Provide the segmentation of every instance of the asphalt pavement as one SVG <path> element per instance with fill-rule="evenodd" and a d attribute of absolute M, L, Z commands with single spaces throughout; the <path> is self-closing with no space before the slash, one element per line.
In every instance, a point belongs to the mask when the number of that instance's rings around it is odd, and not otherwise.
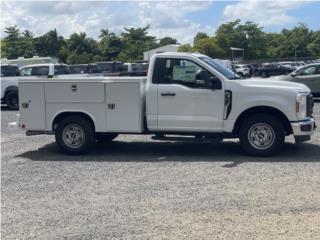
<path fill-rule="evenodd" d="M 68 156 L 59 152 L 54 142 L 54 136 L 37 136 L 27 137 L 22 131 L 9 129 L 7 123 L 15 120 L 16 112 L 2 108 L 1 115 L 1 239 L 238 239 L 320 239 L 320 133 L 319 127 L 310 142 L 297 145 L 293 144 L 292 138 L 288 138 L 283 151 L 277 156 L 269 158 L 248 157 L 241 151 L 238 141 L 230 140 L 219 143 L 162 142 L 150 140 L 150 136 L 123 135 L 117 138 L 111 145 L 97 145 L 91 154 L 80 156 Z M 320 102 L 315 105 L 315 116 L 320 127 Z"/>

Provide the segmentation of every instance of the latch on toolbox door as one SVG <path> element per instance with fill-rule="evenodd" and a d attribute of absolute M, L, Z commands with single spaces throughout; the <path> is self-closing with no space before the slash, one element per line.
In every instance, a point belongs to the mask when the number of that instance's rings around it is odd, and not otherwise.
<path fill-rule="evenodd" d="M 112 110 L 115 109 L 115 104 L 113 103 L 109 103 L 108 105 L 108 109 Z"/>

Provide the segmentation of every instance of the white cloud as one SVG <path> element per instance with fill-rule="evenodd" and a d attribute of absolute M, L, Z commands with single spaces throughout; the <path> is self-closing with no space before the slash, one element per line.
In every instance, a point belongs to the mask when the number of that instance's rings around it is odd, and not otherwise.
<path fill-rule="evenodd" d="M 225 7 L 222 16 L 222 22 L 228 21 L 232 21 L 237 19 L 241 19 L 243 21 L 253 21 L 261 25 L 266 27 L 271 26 L 284 26 L 289 23 L 294 23 L 298 20 L 288 15 L 289 11 L 297 8 L 306 3 L 306 1 L 265 1 L 253 0 L 251 1 L 241 1 L 234 4 L 230 4 Z"/>
<path fill-rule="evenodd" d="M 154 35 L 159 38 L 166 36 L 170 36 L 178 39 L 180 43 L 192 42 L 194 36 L 197 32 L 202 31 L 213 34 L 214 26 L 196 23 L 187 19 L 187 14 L 207 9 L 212 3 L 212 1 L 196 1 L 192 2 L 176 1 L 132 1 L 128 2 L 94 1 L 59 1 L 30 1 L 26 2 L 16 1 L 1 1 L 2 8 L 1 25 L 1 32 L 3 32 L 4 28 L 15 24 L 22 29 L 27 29 L 31 31 L 36 35 L 41 35 L 52 29 L 56 28 L 59 34 L 67 37 L 74 32 L 86 32 L 88 36 L 98 38 L 101 28 L 107 28 L 112 31 L 119 33 L 123 31 L 123 27 L 138 27 L 150 25 L 150 34 Z"/>

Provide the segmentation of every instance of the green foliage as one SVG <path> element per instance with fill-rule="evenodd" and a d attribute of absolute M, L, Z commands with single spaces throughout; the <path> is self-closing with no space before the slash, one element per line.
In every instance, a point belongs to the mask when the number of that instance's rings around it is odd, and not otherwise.
<path fill-rule="evenodd" d="M 192 46 L 189 44 L 182 44 L 184 45 L 180 45 L 178 48 L 178 52 L 192 52 Z"/>
<path fill-rule="evenodd" d="M 213 58 L 224 58 L 225 54 L 226 55 L 225 51 L 221 48 L 219 46 L 217 43 L 216 39 L 212 37 L 208 37 L 206 38 L 198 39 L 195 44 L 193 48 L 193 51 L 202 53 L 209 56 Z"/>
<path fill-rule="evenodd" d="M 36 53 L 33 42 L 33 38 L 31 33 L 27 32 L 21 33 L 17 26 L 12 26 L 14 27 L 7 27 L 4 32 L 5 32 L 6 36 L 3 40 L 1 45 L 1 49 L 2 57 L 12 58 L 16 58 L 20 56 L 31 57 Z"/>
<path fill-rule="evenodd" d="M 177 44 L 177 40 L 173 38 L 169 37 L 165 37 L 161 39 L 160 38 L 159 46 L 163 46 L 171 44 Z"/>
<path fill-rule="evenodd" d="M 153 36 L 148 34 L 149 26 L 134 28 L 125 28 L 121 34 L 116 34 L 106 29 L 101 29 L 101 33 L 98 40 L 87 37 L 86 33 L 73 33 L 66 39 L 61 36 L 59 36 L 56 29 L 50 31 L 40 36 L 35 36 L 28 30 L 20 31 L 17 26 L 5 27 L 5 37 L 1 39 L 1 56 L 6 58 L 29 57 L 36 55 L 57 57 L 60 61 L 71 64 L 101 61 L 119 60 L 125 62 L 142 59 L 143 52 L 162 46 L 169 44 L 177 44 L 177 40 L 170 37 L 165 37 L 158 40 Z M 194 38 L 193 47 L 189 44 L 182 44 L 177 50 L 181 52 L 200 52 L 214 58 L 231 58 L 231 52 L 230 47 L 245 48 L 245 59 L 287 58 L 296 56 L 299 57 L 305 57 L 309 56 L 320 57 L 320 31 L 311 31 L 308 27 L 303 24 L 299 24 L 292 29 L 284 29 L 278 33 L 268 33 L 263 31 L 262 27 L 252 22 L 247 22 L 243 23 L 239 20 L 224 23 L 219 26 L 214 36 L 208 36 L 208 34 L 201 32 L 197 33 Z"/>
<path fill-rule="evenodd" d="M 200 32 L 199 33 L 198 32 L 194 38 L 193 43 L 195 46 L 197 42 L 197 41 L 202 39 L 209 38 L 209 37 L 206 33 Z"/>

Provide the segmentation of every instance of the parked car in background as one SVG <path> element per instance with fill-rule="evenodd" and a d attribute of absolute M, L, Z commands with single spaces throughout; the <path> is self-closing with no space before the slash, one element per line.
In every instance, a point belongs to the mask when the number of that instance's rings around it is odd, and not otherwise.
<path fill-rule="evenodd" d="M 264 78 L 272 76 L 285 75 L 286 75 L 294 71 L 295 69 L 295 68 L 283 66 L 284 65 L 273 63 L 269 63 L 271 64 L 265 64 L 260 67 L 257 68 L 255 72 L 255 75 L 259 76 Z"/>
<path fill-rule="evenodd" d="M 2 64 L 1 67 L 1 77 L 14 76 L 19 76 L 20 74 L 18 66 L 13 64 Z"/>
<path fill-rule="evenodd" d="M 249 69 L 249 75 L 250 77 L 254 75 L 255 75 L 255 73 L 256 69 L 260 67 L 261 65 L 257 63 L 249 63 L 251 64 L 246 64 L 246 67 L 250 68 Z"/>
<path fill-rule="evenodd" d="M 101 71 L 100 67 L 96 64 L 76 64 L 74 65 L 69 65 L 70 70 L 70 74 L 90 74 L 101 73 Z"/>
<path fill-rule="evenodd" d="M 8 79 L 12 79 L 16 80 L 17 78 L 16 77 L 20 75 L 19 69 L 17 65 L 9 64 L 2 64 L 1 67 L 1 104 L 6 104 L 8 108 L 14 110 L 18 108 L 18 94 L 17 81 L 15 81 L 15 84 L 10 84 L 10 80 L 9 82 Z"/>
<path fill-rule="evenodd" d="M 148 67 L 148 63 L 124 63 L 121 68 L 120 71 L 120 76 L 122 75 L 139 76 L 145 76 L 147 75 Z"/>
<path fill-rule="evenodd" d="M 287 75 L 279 77 L 279 79 L 293 82 L 302 83 L 309 87 L 314 97 L 320 97 L 320 63 L 316 64 L 311 64 L 303 67 Z"/>
<path fill-rule="evenodd" d="M 16 110 L 19 108 L 18 80 L 22 78 L 32 76 L 41 78 L 42 77 L 52 77 L 61 75 L 70 74 L 69 65 L 63 64 L 44 63 L 46 64 L 38 64 L 28 65 L 20 68 L 19 72 L 15 72 L 18 70 L 14 67 L 15 76 L 6 76 L 1 78 L 1 103 L 6 104 L 9 109 Z M 2 69 L 5 70 L 5 68 Z"/>
<path fill-rule="evenodd" d="M 305 64 L 301 62 L 279 62 L 280 65 L 291 68 L 298 69 L 304 66 Z"/>
<path fill-rule="evenodd" d="M 94 64 L 98 65 L 99 68 L 102 73 L 116 73 L 120 72 L 123 66 L 123 63 L 119 61 L 108 61 L 106 62 L 97 62 Z"/>
<path fill-rule="evenodd" d="M 64 64 L 56 64 L 51 63 L 47 64 L 38 64 L 28 65 L 21 68 L 20 69 L 20 75 L 23 76 L 46 76 L 51 77 L 55 75 L 59 75 L 70 74 L 70 70 L 68 65 Z"/>
<path fill-rule="evenodd" d="M 240 64 L 234 64 L 233 66 L 233 70 L 239 77 L 244 78 L 249 77 L 250 75 L 250 70 L 246 65 Z"/>

